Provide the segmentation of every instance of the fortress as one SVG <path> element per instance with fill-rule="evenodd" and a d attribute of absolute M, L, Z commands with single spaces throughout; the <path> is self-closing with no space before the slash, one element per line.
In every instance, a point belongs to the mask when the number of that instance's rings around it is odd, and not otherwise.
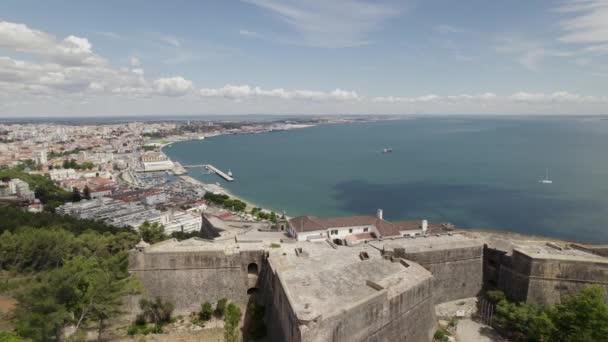
<path fill-rule="evenodd" d="M 203 302 L 215 302 L 221 298 L 227 298 L 244 306 L 252 300 L 265 306 L 265 319 L 270 341 L 430 341 L 436 326 L 435 305 L 446 302 L 477 296 L 487 289 L 501 289 L 513 300 L 535 303 L 558 303 L 562 296 L 592 284 L 600 285 L 608 290 L 608 261 L 602 248 L 496 233 L 458 231 L 425 222 L 385 222 L 380 211 L 377 216 L 334 218 L 299 217 L 277 224 L 275 230 L 261 229 L 223 228 L 237 230 L 224 239 L 206 240 L 195 238 L 183 241 L 169 240 L 152 245 L 141 243 L 130 254 L 130 271 L 142 281 L 147 297 L 159 296 L 174 303 L 178 312 L 186 313 L 197 311 Z"/>

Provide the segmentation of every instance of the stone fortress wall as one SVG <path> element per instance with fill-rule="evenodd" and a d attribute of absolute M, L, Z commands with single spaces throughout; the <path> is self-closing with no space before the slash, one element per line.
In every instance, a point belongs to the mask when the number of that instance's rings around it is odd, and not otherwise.
<path fill-rule="evenodd" d="M 271 341 L 299 341 L 314 342 L 329 341 L 344 342 L 375 341 L 379 342 L 400 341 L 430 341 L 436 322 L 432 292 L 432 275 L 419 265 L 411 264 L 396 258 L 392 260 L 378 256 L 370 268 L 382 268 L 389 265 L 396 273 L 377 279 L 364 281 L 365 277 L 361 277 L 354 283 L 369 290 L 364 294 L 350 296 L 335 292 L 336 288 L 327 282 L 327 286 L 317 286 L 326 283 L 324 279 L 302 276 L 294 276 L 295 271 L 282 260 L 283 255 L 271 253 L 268 259 L 267 268 L 261 283 L 264 288 L 264 303 L 268 309 L 266 320 L 269 324 L 269 337 Z M 325 291 L 330 294 L 350 299 L 336 308 L 332 307 L 332 303 L 318 302 L 306 295 L 318 291 Z M 293 288 L 301 281 L 306 282 L 307 289 L 301 292 Z M 354 260 L 351 264 L 346 265 L 347 268 L 357 268 L 357 263 L 366 263 L 371 261 Z M 348 291 L 348 286 L 337 286 L 342 291 Z M 305 272 L 308 268 L 308 264 L 301 268 Z"/>
<path fill-rule="evenodd" d="M 511 253 L 486 247 L 484 253 L 486 257 L 484 261 L 484 271 L 486 283 L 486 287 L 500 289 L 510 298 L 515 301 L 523 301 L 536 304 L 550 304 L 559 303 L 564 295 L 573 294 L 585 287 L 592 285 L 602 286 L 608 294 L 608 259 L 589 255 L 551 255 L 515 249 Z"/>
<path fill-rule="evenodd" d="M 464 239 L 459 236 L 444 235 L 440 237 L 431 237 L 401 240 L 401 243 L 387 243 L 383 251 L 385 254 L 416 262 L 428 270 L 433 276 L 433 299 L 436 304 L 479 295 L 483 288 L 483 273 L 481 272 L 483 263 L 483 242 L 476 240 Z"/>
<path fill-rule="evenodd" d="M 149 252 L 135 250 L 130 253 L 130 272 L 139 278 L 144 288 L 143 296 L 149 298 L 159 297 L 174 304 L 177 313 L 188 313 L 200 310 L 201 303 L 208 302 L 215 302 L 223 297 L 243 305 L 247 303 L 248 293 L 256 289 L 258 274 L 264 264 L 265 256 L 264 250 L 227 251 L 223 250 L 173 250 L 172 239 L 152 246 Z"/>
<path fill-rule="evenodd" d="M 559 245 L 543 241 L 509 244 L 462 233 L 450 233 L 439 236 L 409 237 L 370 241 L 362 246 L 346 247 L 333 245 L 327 242 L 282 242 L 280 248 L 270 247 L 270 242 L 245 243 L 234 240 L 220 242 L 192 239 L 179 242 L 171 240 L 131 251 L 130 271 L 142 281 L 145 289 L 143 296 L 151 298 L 158 296 L 175 304 L 177 313 L 187 313 L 199 310 L 201 303 L 227 298 L 245 308 L 251 293 L 257 293 L 255 299 L 267 308 L 265 319 L 271 341 L 319 342 L 324 341 L 430 341 L 435 324 L 434 304 L 476 296 L 486 289 L 501 289 L 511 300 L 542 304 L 559 302 L 563 295 L 573 293 L 586 285 L 597 284 L 608 290 L 608 258 L 565 243 Z"/>

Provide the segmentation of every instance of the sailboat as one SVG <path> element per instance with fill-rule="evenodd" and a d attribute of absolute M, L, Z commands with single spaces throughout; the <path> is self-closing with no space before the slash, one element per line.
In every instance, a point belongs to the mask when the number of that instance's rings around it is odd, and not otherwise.
<path fill-rule="evenodd" d="M 547 168 L 546 170 L 546 174 L 545 178 L 544 178 L 540 180 L 539 179 L 539 183 L 544 184 L 551 184 L 553 183 L 552 180 L 549 179 L 549 173 Z"/>
<path fill-rule="evenodd" d="M 232 177 L 233 175 L 230 169 L 228 171 L 228 176 Z"/>

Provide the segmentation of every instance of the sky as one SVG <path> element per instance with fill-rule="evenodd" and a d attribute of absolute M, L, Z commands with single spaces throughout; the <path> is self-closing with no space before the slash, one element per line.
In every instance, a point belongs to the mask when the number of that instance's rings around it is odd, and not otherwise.
<path fill-rule="evenodd" d="M 533 1 L 527 0 L 494 1 L 480 0 L 411 0 L 389 1 L 338 0 L 148 1 L 139 0 L 63 1 L 4 0 L 0 2 L 0 117 L 39 117 L 228 114 L 522 114 L 608 114 L 608 0 Z"/>

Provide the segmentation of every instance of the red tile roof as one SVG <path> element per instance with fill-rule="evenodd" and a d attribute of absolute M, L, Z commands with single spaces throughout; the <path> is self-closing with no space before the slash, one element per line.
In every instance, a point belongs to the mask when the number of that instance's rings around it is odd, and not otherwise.
<path fill-rule="evenodd" d="M 396 236 L 400 235 L 399 228 L 393 224 L 387 221 L 379 219 L 373 216 L 350 216 L 344 217 L 322 218 L 311 216 L 301 216 L 293 218 L 289 221 L 290 225 L 298 232 L 307 232 L 331 229 L 331 228 L 350 227 L 373 225 L 382 236 Z"/>

